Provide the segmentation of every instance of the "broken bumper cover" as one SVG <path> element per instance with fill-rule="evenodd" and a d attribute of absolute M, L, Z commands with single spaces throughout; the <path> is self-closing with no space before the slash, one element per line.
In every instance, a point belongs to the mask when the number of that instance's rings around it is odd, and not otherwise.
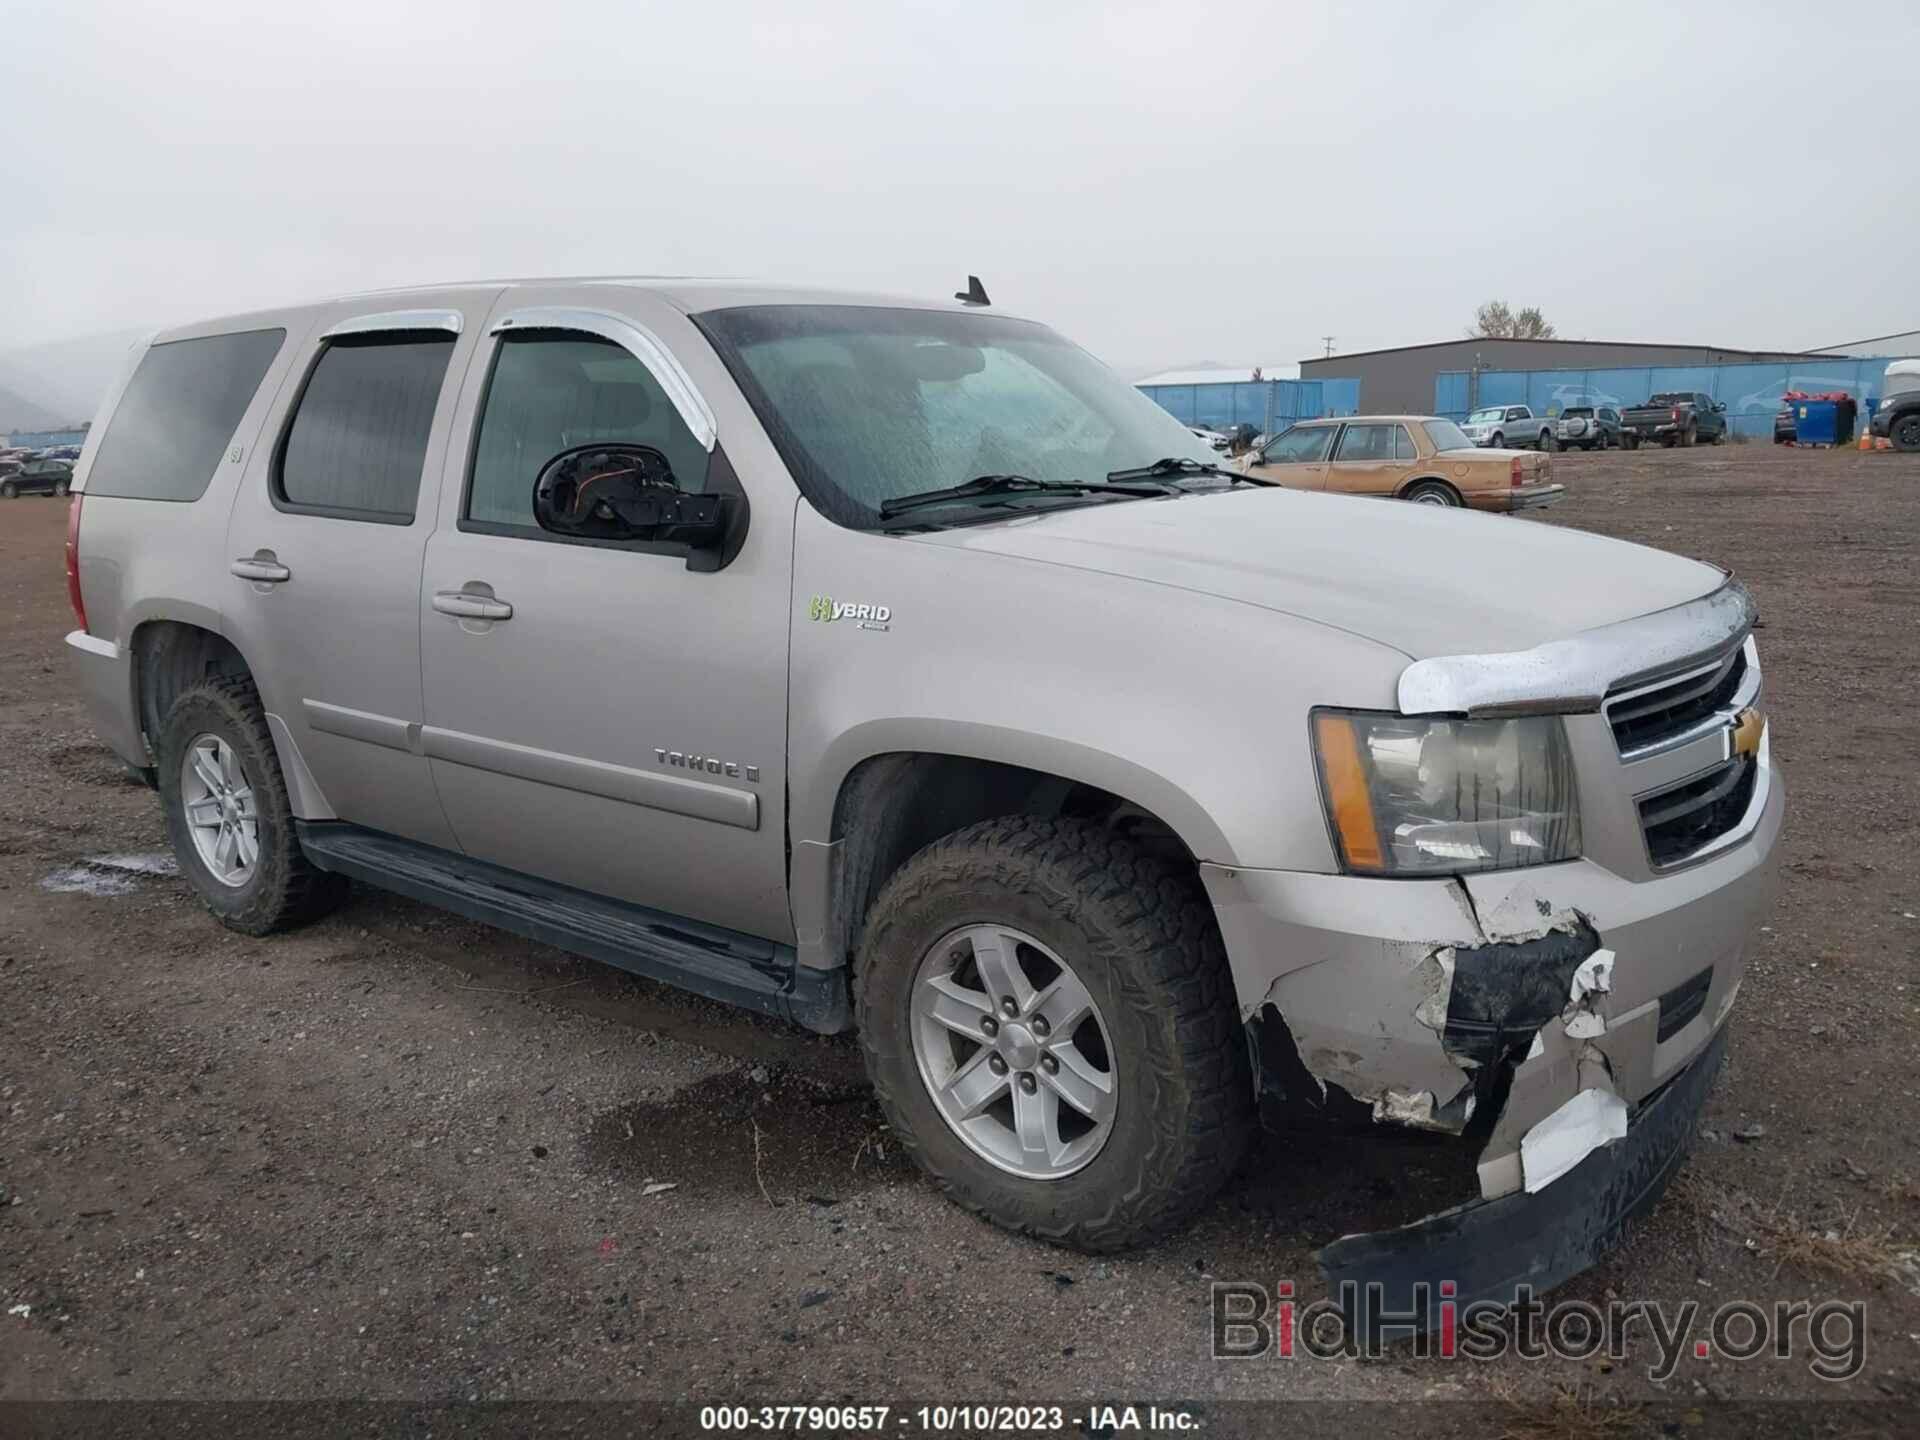
<path fill-rule="evenodd" d="M 1618 1242 L 1626 1225 L 1655 1205 L 1687 1150 L 1727 1045 L 1727 1028 L 1722 1026 L 1698 1058 L 1637 1109 L 1624 1139 L 1597 1149 L 1544 1190 L 1472 1202 L 1396 1230 L 1344 1237 L 1319 1251 L 1316 1259 L 1353 1335 L 1391 1340 L 1439 1327 L 1443 1299 L 1457 1316 L 1476 1301 L 1511 1305 L 1523 1285 L 1538 1295 L 1595 1264 Z"/>

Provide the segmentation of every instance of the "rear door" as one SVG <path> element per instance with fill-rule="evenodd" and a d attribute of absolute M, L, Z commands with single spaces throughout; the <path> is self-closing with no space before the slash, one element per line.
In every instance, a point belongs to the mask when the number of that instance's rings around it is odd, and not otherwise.
<path fill-rule="evenodd" d="M 1396 492 L 1407 463 L 1397 458 L 1401 426 L 1392 422 L 1348 422 L 1334 451 L 1325 487 L 1332 492 L 1365 495 L 1390 495 Z M 1411 453 L 1411 440 L 1406 446 Z"/>
<path fill-rule="evenodd" d="M 493 290 L 435 308 L 378 313 L 370 305 L 334 316 L 294 372 L 236 498 L 228 526 L 229 590 L 224 618 L 253 667 L 273 725 L 294 747 L 334 817 L 444 848 L 454 845 L 421 745 L 419 591 L 426 538 L 435 523 L 439 480 L 455 399 Z"/>
<path fill-rule="evenodd" d="M 1247 472 L 1290 488 L 1303 489 L 1325 489 L 1327 482 L 1328 456 L 1340 429 L 1339 425 L 1301 425 L 1287 430 L 1270 442 L 1262 452 L 1252 458 Z"/>

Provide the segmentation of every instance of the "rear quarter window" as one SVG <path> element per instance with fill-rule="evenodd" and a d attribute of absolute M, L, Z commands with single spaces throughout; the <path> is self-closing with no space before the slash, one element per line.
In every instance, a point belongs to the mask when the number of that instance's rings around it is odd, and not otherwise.
<path fill-rule="evenodd" d="M 143 356 L 108 424 L 86 482 L 88 495 L 180 502 L 196 501 L 205 491 L 238 424 L 285 339 L 285 329 L 273 328 L 155 344 Z"/>

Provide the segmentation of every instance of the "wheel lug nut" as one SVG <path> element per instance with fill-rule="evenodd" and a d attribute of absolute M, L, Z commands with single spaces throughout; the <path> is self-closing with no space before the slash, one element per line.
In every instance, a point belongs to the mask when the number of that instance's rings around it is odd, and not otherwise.
<path fill-rule="evenodd" d="M 1035 1035 L 1043 1038 L 1050 1034 L 1050 1023 L 1042 1016 L 1037 1016 L 1033 1019 L 1031 1027 Z"/>
<path fill-rule="evenodd" d="M 1023 1092 L 1031 1094 L 1037 1090 L 1037 1082 L 1034 1076 L 1029 1072 L 1023 1072 L 1018 1079 Z"/>
<path fill-rule="evenodd" d="M 1002 1056 L 995 1054 L 990 1057 L 988 1062 L 990 1070 L 996 1075 L 1005 1075 L 1008 1070 L 1007 1062 Z"/>
<path fill-rule="evenodd" d="M 999 1027 L 997 1020 L 990 1015 L 983 1017 L 981 1023 L 982 1033 L 991 1038 L 997 1034 Z"/>
<path fill-rule="evenodd" d="M 1001 999 L 1001 1010 L 1007 1017 L 1015 1017 L 1018 1013 L 1018 1007 L 1015 1000 L 1010 996 Z"/>
<path fill-rule="evenodd" d="M 1059 1069 L 1059 1063 L 1056 1057 L 1049 1055 L 1042 1058 L 1042 1069 L 1050 1075 L 1057 1074 Z"/>

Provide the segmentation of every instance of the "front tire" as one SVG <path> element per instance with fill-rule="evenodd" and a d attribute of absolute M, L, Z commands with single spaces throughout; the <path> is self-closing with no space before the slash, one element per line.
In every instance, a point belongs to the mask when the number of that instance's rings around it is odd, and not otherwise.
<path fill-rule="evenodd" d="M 1890 437 L 1895 451 L 1910 453 L 1920 451 L 1920 411 L 1899 417 L 1892 426 Z"/>
<path fill-rule="evenodd" d="M 0 499 L 12 500 L 19 494 L 17 485 L 10 481 L 0 482 Z"/>
<path fill-rule="evenodd" d="M 299 847 L 284 781 L 257 690 L 246 676 L 220 676 L 183 691 L 169 710 L 159 745 L 158 785 L 172 847 L 181 869 L 212 913 L 229 928 L 258 937 L 314 918 L 336 905 L 345 892 L 345 881 L 312 865 Z"/>
<path fill-rule="evenodd" d="M 1111 1251 L 1157 1239 L 1189 1220 L 1235 1171 L 1250 1134 L 1252 1088 L 1227 965 L 1208 901 L 1190 869 L 1149 853 L 1108 829 L 1087 822 L 1015 816 L 976 824 L 937 841 L 907 862 L 888 882 L 871 912 L 857 960 L 855 1006 L 869 1074 L 896 1136 L 952 1200 L 1005 1228 L 1088 1251 Z"/>
<path fill-rule="evenodd" d="M 1505 448 L 1505 442 L 1504 435 L 1500 432 L 1496 431 L 1490 438 L 1489 443 L 1489 448 L 1500 449 Z"/>

